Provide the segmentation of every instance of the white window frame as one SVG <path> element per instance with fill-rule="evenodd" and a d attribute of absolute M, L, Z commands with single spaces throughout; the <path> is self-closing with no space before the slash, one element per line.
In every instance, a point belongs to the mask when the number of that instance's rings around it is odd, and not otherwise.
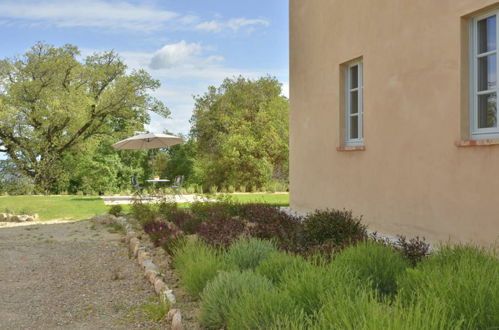
<path fill-rule="evenodd" d="M 359 60 L 348 64 L 345 70 L 345 107 L 344 111 L 345 119 L 345 146 L 364 146 L 364 138 L 363 129 L 364 125 L 363 116 L 363 92 L 364 88 L 363 77 L 363 60 Z M 358 138 L 353 139 L 350 137 L 351 121 L 352 117 L 358 117 Z M 351 114 L 351 99 L 350 94 L 358 90 L 358 98 L 357 102 L 358 106 L 358 110 L 357 114 Z M 351 88 L 351 69 L 356 66 L 358 67 L 358 84 L 357 88 Z"/>
<path fill-rule="evenodd" d="M 497 110 L 496 127 L 488 128 L 478 128 L 478 109 L 479 95 L 491 94 L 495 92 L 497 102 L 499 95 L 499 54 L 498 50 L 499 44 L 499 10 L 494 10 L 472 18 L 470 26 L 470 138 L 474 140 L 487 139 L 499 139 L 499 101 L 496 105 Z M 478 41 L 478 22 L 494 15 L 496 16 L 496 49 L 485 53 L 479 54 Z M 478 91 L 478 85 L 479 81 L 478 76 L 478 59 L 482 57 L 486 57 L 492 55 L 496 55 L 496 88 L 485 91 Z"/>

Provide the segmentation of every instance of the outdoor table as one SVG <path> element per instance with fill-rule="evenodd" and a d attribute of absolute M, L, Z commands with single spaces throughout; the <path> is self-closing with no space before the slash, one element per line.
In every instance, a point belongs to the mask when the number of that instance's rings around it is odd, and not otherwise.
<path fill-rule="evenodd" d="M 169 182 L 171 180 L 165 179 L 153 179 L 149 180 L 145 180 L 148 182 L 153 183 L 165 182 Z"/>
<path fill-rule="evenodd" d="M 151 180 L 146 180 L 146 182 L 151 183 L 153 183 L 153 186 L 156 186 L 156 183 L 166 183 L 170 181 L 171 180 L 165 179 L 149 179 Z M 163 192 L 162 189 L 158 187 L 157 189 L 156 187 L 157 192 L 158 192 L 162 191 L 164 194 L 164 190 Z"/>

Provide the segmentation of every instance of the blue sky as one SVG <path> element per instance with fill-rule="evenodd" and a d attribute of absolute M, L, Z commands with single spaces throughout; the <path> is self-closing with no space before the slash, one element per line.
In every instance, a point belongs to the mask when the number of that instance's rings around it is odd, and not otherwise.
<path fill-rule="evenodd" d="M 269 74 L 278 78 L 283 84 L 283 94 L 288 96 L 288 0 L 254 0 L 250 1 L 228 0 L 150 0 L 142 1 L 120 0 L 0 0 L 0 58 L 12 57 L 23 53 L 37 41 L 43 41 L 58 46 L 68 43 L 78 46 L 85 56 L 97 51 L 115 49 L 131 68 L 143 68 L 162 83 L 162 87 L 153 94 L 164 102 L 172 110 L 172 118 L 164 120 L 154 116 L 149 129 L 159 133 L 165 129 L 175 133 L 187 133 L 194 103 L 191 95 L 203 94 L 209 85 L 219 85 L 224 78 L 240 75 L 251 78 L 255 78 Z"/>

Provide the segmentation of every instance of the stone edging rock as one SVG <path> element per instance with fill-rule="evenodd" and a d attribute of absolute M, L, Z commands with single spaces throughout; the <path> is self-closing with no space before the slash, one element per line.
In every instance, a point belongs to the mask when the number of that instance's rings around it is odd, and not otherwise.
<path fill-rule="evenodd" d="M 40 220 L 38 214 L 30 215 L 26 214 L 22 215 L 16 215 L 4 213 L 0 213 L 0 222 L 23 222 L 32 221 L 36 221 Z"/>
<path fill-rule="evenodd" d="M 162 275 L 158 266 L 154 264 L 152 257 L 145 247 L 141 245 L 141 243 L 137 235 L 134 231 L 132 227 L 124 217 L 116 217 L 112 215 L 100 215 L 93 218 L 92 220 L 100 223 L 118 223 L 126 230 L 126 241 L 131 255 L 135 258 L 142 269 L 145 277 L 154 288 L 155 293 L 158 295 L 163 303 L 169 302 L 170 308 L 166 319 L 171 322 L 171 328 L 174 330 L 183 330 L 181 311 L 179 309 L 173 308 L 175 304 L 176 300 L 172 290 L 167 285 L 164 281 Z"/>

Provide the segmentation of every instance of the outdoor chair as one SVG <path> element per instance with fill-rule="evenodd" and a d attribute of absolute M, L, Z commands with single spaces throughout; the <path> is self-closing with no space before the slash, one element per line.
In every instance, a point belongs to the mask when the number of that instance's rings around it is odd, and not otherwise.
<path fill-rule="evenodd" d="M 183 187 L 184 177 L 185 176 L 181 175 L 174 178 L 173 184 L 171 187 L 175 194 L 177 195 L 181 195 L 181 190 Z"/>
<path fill-rule="evenodd" d="M 139 185 L 139 184 L 136 176 L 132 176 L 131 179 L 131 183 L 132 187 L 136 192 L 140 192 L 141 193 L 144 189 L 145 188 Z"/>

